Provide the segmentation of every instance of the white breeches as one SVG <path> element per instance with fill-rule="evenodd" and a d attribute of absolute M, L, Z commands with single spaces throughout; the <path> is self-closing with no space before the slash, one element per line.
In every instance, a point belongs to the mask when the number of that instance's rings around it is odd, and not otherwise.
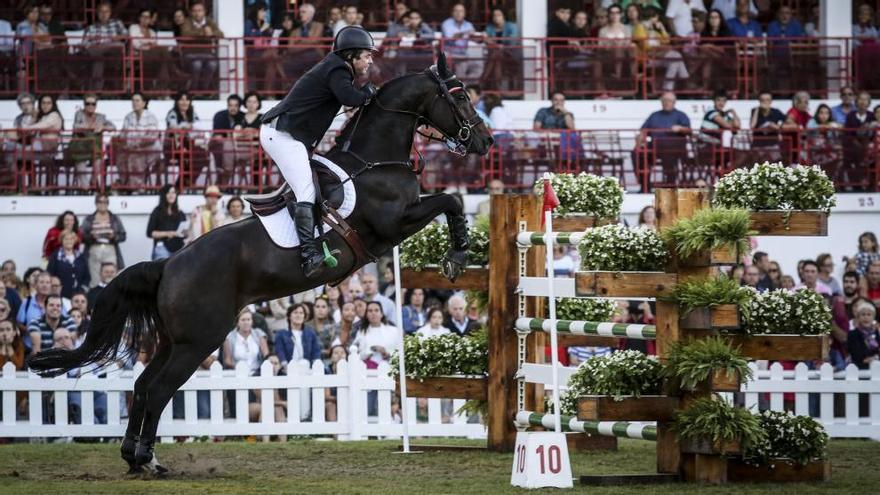
<path fill-rule="evenodd" d="M 290 186 L 296 196 L 297 202 L 305 202 L 314 203 L 316 195 L 308 151 L 304 144 L 293 138 L 290 134 L 275 129 L 267 125 L 262 125 L 260 129 L 260 142 L 262 147 L 277 165 L 284 179 Z"/>

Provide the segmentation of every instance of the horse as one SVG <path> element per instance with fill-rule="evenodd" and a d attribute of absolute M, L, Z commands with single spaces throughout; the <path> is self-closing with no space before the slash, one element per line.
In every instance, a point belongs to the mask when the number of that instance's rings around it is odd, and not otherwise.
<path fill-rule="evenodd" d="M 121 457 L 128 463 L 130 472 L 165 473 L 169 470 L 157 462 L 154 446 L 160 415 L 175 392 L 189 379 L 203 360 L 223 343 L 240 309 L 252 303 L 280 298 L 341 280 L 370 260 L 363 253 L 385 253 L 444 213 L 447 219 L 451 244 L 443 264 L 445 275 L 453 281 L 465 264 L 468 244 L 467 227 L 460 199 L 445 193 L 421 196 L 419 178 L 410 159 L 415 135 L 423 125 L 442 135 L 444 141 L 464 154 L 487 155 L 493 143 L 490 132 L 475 111 L 462 84 L 449 69 L 442 51 L 434 65 L 422 72 L 405 75 L 386 83 L 368 105 L 362 106 L 344 128 L 335 145 L 325 156 L 346 172 L 354 185 L 358 202 L 346 220 L 362 244 L 359 250 L 336 231 L 328 231 L 325 240 L 339 252 L 336 267 L 326 267 L 316 280 L 304 277 L 299 248 L 281 248 L 273 242 L 258 218 L 253 217 L 212 230 L 165 260 L 138 263 L 125 269 L 100 292 L 92 312 L 91 326 L 82 345 L 75 350 L 49 349 L 31 356 L 28 367 L 44 376 L 54 376 L 85 365 L 106 363 L 150 347 L 155 349 L 152 359 L 135 383 L 127 428 L 121 447 Z"/>

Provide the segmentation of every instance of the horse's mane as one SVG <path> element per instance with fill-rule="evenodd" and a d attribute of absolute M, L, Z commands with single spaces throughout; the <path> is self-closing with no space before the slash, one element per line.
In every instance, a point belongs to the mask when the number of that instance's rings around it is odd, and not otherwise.
<path fill-rule="evenodd" d="M 350 119 L 345 123 L 337 138 L 337 142 L 342 142 L 338 140 L 349 138 L 351 134 L 355 129 L 354 124 L 358 119 L 361 113 L 367 111 L 372 105 L 358 107 L 357 109 Z M 378 98 L 404 81 L 420 75 L 424 75 L 424 72 L 416 72 L 403 75 L 393 79 L 382 85 L 383 86 L 379 89 L 375 98 Z"/>

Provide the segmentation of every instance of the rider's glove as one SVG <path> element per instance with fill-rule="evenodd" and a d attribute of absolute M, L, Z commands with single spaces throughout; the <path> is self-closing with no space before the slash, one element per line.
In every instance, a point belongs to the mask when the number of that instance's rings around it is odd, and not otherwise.
<path fill-rule="evenodd" d="M 366 102 L 364 104 L 368 104 L 376 95 L 378 91 L 376 87 L 371 83 L 370 84 L 369 82 L 364 85 L 362 89 L 366 91 L 368 93 L 368 97 Z"/>

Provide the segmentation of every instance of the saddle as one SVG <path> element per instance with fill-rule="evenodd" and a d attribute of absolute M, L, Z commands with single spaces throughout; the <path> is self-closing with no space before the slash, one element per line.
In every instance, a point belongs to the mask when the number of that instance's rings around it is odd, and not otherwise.
<path fill-rule="evenodd" d="M 361 266 L 371 262 L 375 262 L 378 258 L 368 251 L 359 234 L 349 224 L 338 211 L 345 200 L 345 193 L 339 176 L 318 160 L 311 160 L 313 178 L 316 188 L 315 215 L 320 221 L 316 223 L 321 234 L 319 238 L 324 236 L 324 224 L 329 225 L 333 231 L 339 234 L 352 251 L 355 257 L 355 265 L 339 281 L 347 277 Z M 288 203 L 296 200 L 296 196 L 286 181 L 282 186 L 270 193 L 246 196 L 242 198 L 250 204 L 252 212 L 258 216 L 266 217 L 286 209 Z"/>
<path fill-rule="evenodd" d="M 317 200 L 316 206 L 325 203 L 335 209 L 339 208 L 344 200 L 344 191 L 340 186 L 341 182 L 338 176 L 321 163 L 312 159 L 313 180 L 316 184 L 317 199 L 322 197 L 323 201 Z M 269 216 L 285 208 L 289 201 L 296 201 L 295 194 L 286 182 L 273 192 L 257 195 L 244 196 L 244 199 L 249 203 L 254 214 L 260 216 Z"/>

